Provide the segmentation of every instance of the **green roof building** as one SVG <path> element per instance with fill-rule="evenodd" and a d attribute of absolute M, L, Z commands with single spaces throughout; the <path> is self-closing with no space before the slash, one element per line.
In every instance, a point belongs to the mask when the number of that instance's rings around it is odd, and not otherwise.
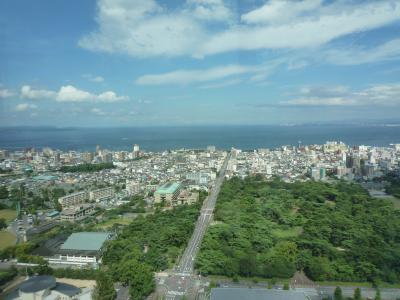
<path fill-rule="evenodd" d="M 158 188 L 154 193 L 155 203 L 160 203 L 165 202 L 169 205 L 171 205 L 172 201 L 177 199 L 179 195 L 181 188 L 181 184 L 179 183 L 172 182 L 168 182 Z"/>
<path fill-rule="evenodd" d="M 48 260 L 50 264 L 58 264 L 69 266 L 90 266 L 97 267 L 98 264 L 101 263 L 101 256 L 104 244 L 108 240 L 112 238 L 112 234 L 108 232 L 80 232 L 71 234 L 67 239 L 60 247 L 58 251 L 58 257 L 54 257 Z"/>
<path fill-rule="evenodd" d="M 100 251 L 105 241 L 109 239 L 111 234 L 106 232 L 80 232 L 71 234 L 61 247 L 60 250 L 67 250 L 88 251 Z"/>

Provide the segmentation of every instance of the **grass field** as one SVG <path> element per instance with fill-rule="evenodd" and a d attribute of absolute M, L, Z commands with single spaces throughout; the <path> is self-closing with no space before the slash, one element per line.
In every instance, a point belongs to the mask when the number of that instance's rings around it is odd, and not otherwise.
<path fill-rule="evenodd" d="M 298 226 L 299 227 L 294 227 L 290 229 L 285 230 L 279 229 L 272 230 L 272 233 L 275 237 L 283 239 L 288 238 L 299 236 L 302 232 L 302 227 Z"/>
<path fill-rule="evenodd" d="M 99 224 L 95 227 L 102 229 L 108 228 L 113 226 L 115 224 L 123 225 L 127 225 L 131 223 L 131 220 L 122 218 L 119 218 L 115 219 L 111 219 L 102 223 Z"/>
<path fill-rule="evenodd" d="M 9 246 L 15 245 L 16 238 L 13 234 L 6 230 L 1 230 L 0 233 L 0 250 L 1 250 L 8 247 Z"/>
<path fill-rule="evenodd" d="M 16 218 L 16 212 L 15 210 L 7 209 L 1 209 L 0 212 L 0 218 L 3 218 L 7 221 L 5 222 L 9 222 Z"/>
<path fill-rule="evenodd" d="M 400 209 L 400 199 L 394 197 L 389 199 L 393 204 L 396 209 Z"/>

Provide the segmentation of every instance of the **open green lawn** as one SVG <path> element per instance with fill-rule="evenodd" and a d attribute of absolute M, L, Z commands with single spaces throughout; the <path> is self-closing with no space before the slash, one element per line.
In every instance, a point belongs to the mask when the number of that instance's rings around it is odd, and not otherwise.
<path fill-rule="evenodd" d="M 1 209 L 0 212 L 0 218 L 3 218 L 7 221 L 5 222 L 9 222 L 16 218 L 16 211 L 11 209 Z"/>
<path fill-rule="evenodd" d="M 0 250 L 7 248 L 9 246 L 15 245 L 16 238 L 13 234 L 6 230 L 1 230 L 0 233 Z"/>
<path fill-rule="evenodd" d="M 395 197 L 389 199 L 393 204 L 396 209 L 400 209 L 400 199 Z"/>
<path fill-rule="evenodd" d="M 286 230 L 282 229 L 276 229 L 272 231 L 272 234 L 276 237 L 282 239 L 290 238 L 299 236 L 302 232 L 302 228 L 301 226 L 297 226 Z"/>
<path fill-rule="evenodd" d="M 111 219 L 102 223 L 98 224 L 97 227 L 98 228 L 103 229 L 111 227 L 115 224 L 123 225 L 127 225 L 131 223 L 132 221 L 133 220 L 122 218 L 118 218 L 116 219 Z"/>

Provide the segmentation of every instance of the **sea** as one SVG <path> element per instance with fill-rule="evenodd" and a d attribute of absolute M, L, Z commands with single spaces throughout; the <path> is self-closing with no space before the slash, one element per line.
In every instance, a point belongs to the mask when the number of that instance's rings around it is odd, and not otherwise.
<path fill-rule="evenodd" d="M 341 141 L 351 146 L 358 145 L 381 146 L 388 146 L 395 143 L 400 143 L 400 126 L 396 125 L 317 125 L 310 125 L 228 126 L 184 126 L 174 127 L 170 126 L 156 127 L 90 128 L 21 127 L 0 128 L 0 149 L 15 150 L 21 150 L 32 147 L 39 149 L 46 147 L 67 151 L 73 150 L 78 151 L 94 151 L 97 145 L 104 149 L 115 150 L 131 150 L 134 144 L 138 144 L 144 151 L 161 151 L 175 149 L 203 149 L 210 145 L 214 145 L 218 149 L 229 149 L 233 147 L 238 149 L 249 150 L 263 148 L 275 148 L 285 145 L 296 145 L 322 144 L 328 141 Z"/>

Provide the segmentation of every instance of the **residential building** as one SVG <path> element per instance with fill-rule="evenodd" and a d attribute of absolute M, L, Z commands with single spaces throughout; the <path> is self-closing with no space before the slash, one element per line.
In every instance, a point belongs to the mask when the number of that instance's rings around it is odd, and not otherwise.
<path fill-rule="evenodd" d="M 192 204 L 196 203 L 199 199 L 199 193 L 197 192 L 193 192 L 186 190 L 181 190 L 176 200 L 172 200 L 172 206 L 174 206 L 184 204 Z"/>
<path fill-rule="evenodd" d="M 62 211 L 60 217 L 61 221 L 66 221 L 73 222 L 82 220 L 86 218 L 95 213 L 94 205 L 90 204 L 81 204 L 80 206 L 67 208 Z"/>
<path fill-rule="evenodd" d="M 59 198 L 58 201 L 62 206 L 62 207 L 66 207 L 73 206 L 84 203 L 88 200 L 88 193 L 85 191 L 81 191 L 83 192 L 78 192 L 67 195 Z"/>
<path fill-rule="evenodd" d="M 140 184 L 138 182 L 132 181 L 128 181 L 127 179 L 126 186 L 126 190 L 127 190 L 129 195 L 134 195 L 140 193 Z"/>
<path fill-rule="evenodd" d="M 89 198 L 92 202 L 93 201 L 99 202 L 104 200 L 108 200 L 114 197 L 115 193 L 115 192 L 113 187 L 108 187 L 106 188 L 99 189 L 92 191 L 90 191 L 89 194 Z"/>

